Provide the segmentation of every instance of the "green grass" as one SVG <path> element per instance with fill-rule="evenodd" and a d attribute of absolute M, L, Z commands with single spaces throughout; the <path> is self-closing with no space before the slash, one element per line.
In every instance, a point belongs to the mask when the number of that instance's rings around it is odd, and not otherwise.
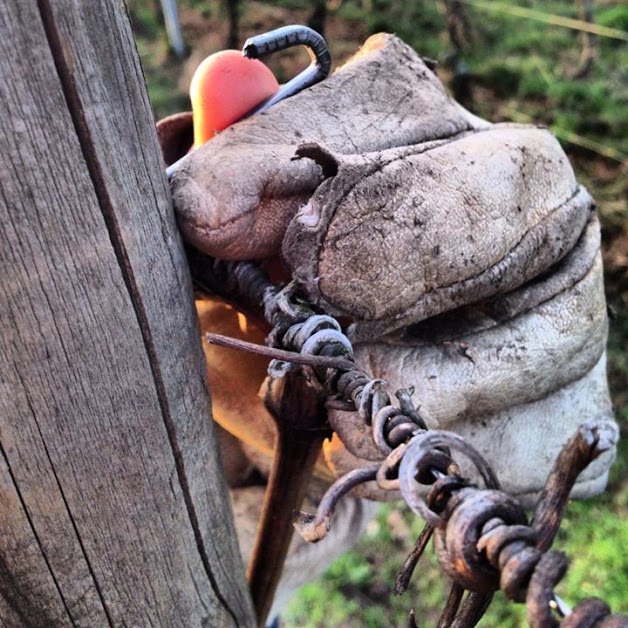
<path fill-rule="evenodd" d="M 472 110 L 491 120 L 527 120 L 551 126 L 563 143 L 581 179 L 596 197 L 603 225 L 608 302 L 615 313 L 609 339 L 609 377 L 616 411 L 624 436 L 628 436 L 628 252 L 628 215 L 625 156 L 628 152 L 628 44 L 615 40 L 597 37 L 595 61 L 583 77 L 571 78 L 583 45 L 583 36 L 571 30 L 466 6 L 473 38 L 460 52 L 473 79 Z M 357 549 L 333 564 L 320 581 L 304 588 L 284 615 L 287 627 L 360 626 L 406 626 L 408 609 L 415 608 L 420 626 L 434 625 L 444 599 L 445 580 L 431 551 L 426 552 L 407 592 L 401 596 L 392 595 L 394 576 L 423 524 L 404 509 L 386 505 Z M 571 558 L 571 566 L 558 591 L 570 604 L 592 594 L 604 598 L 614 609 L 628 612 L 628 438 L 623 439 L 607 493 L 595 499 L 571 504 L 555 545 Z M 394 2 L 390 0 L 343 0 L 330 12 L 329 33 L 341 32 L 355 41 L 329 41 L 349 49 L 359 46 L 360 33 L 393 31 L 423 55 L 440 61 L 442 77 L 450 80 L 452 51 L 440 2 Z M 190 66 L 170 56 L 153 1 L 128 0 L 138 39 L 138 45 L 156 118 L 190 107 L 181 76 L 190 75 Z M 219 4 L 193 0 L 180 0 L 188 44 L 202 55 L 210 52 L 224 40 L 226 21 Z M 304 19 L 311 7 L 305 0 L 284 0 L 273 3 L 242 2 L 243 37 L 266 15 L 285 14 L 285 24 Z M 481 626 L 525 627 L 525 608 L 511 604 L 498 594 Z M 593 4 L 596 23 L 628 31 L 628 5 L 605 0 Z M 578 17 L 577 3 L 556 0 L 540 1 L 518 0 L 517 4 L 568 17 Z"/>
<path fill-rule="evenodd" d="M 525 114 L 533 114 L 536 121 L 582 135 L 609 146 L 626 155 L 628 151 L 628 85 L 627 79 L 628 57 L 628 46 L 612 39 L 596 38 L 596 57 L 588 73 L 581 78 L 572 78 L 571 74 L 578 65 L 580 53 L 583 44 L 582 35 L 568 29 L 500 14 L 485 14 L 472 7 L 469 12 L 471 23 L 477 26 L 477 35 L 482 44 L 471 47 L 465 55 L 479 84 L 487 88 L 500 99 L 512 99 L 511 106 Z M 545 13 L 555 13 L 568 17 L 579 17 L 574 13 L 575 3 L 559 2 L 525 3 Z M 628 15 L 628 8 L 616 6 L 605 10 L 597 9 L 608 27 L 620 28 Z M 480 108 L 481 112 L 494 112 L 493 101 Z M 534 105 L 540 98 L 545 106 L 541 110 Z"/>
<path fill-rule="evenodd" d="M 429 549 L 419 563 L 408 590 L 402 596 L 394 596 L 391 585 L 404 557 L 421 530 L 422 522 L 406 509 L 385 505 L 356 549 L 340 558 L 324 575 L 320 581 L 304 587 L 290 604 L 283 617 L 286 627 L 312 628 L 374 626 L 406 626 L 409 609 L 414 609 L 419 627 L 434 625 L 444 602 L 446 583 L 434 554 Z M 626 593 L 628 589 L 628 553 L 622 550 L 628 541 L 628 528 L 625 517 L 628 504 L 628 491 L 623 491 L 612 506 L 610 497 L 604 496 L 585 502 L 575 502 L 570 505 L 555 546 L 571 558 L 568 573 L 556 590 L 566 601 L 573 604 L 587 596 L 602 597 L 614 610 L 626 609 Z M 527 627 L 525 607 L 511 603 L 499 592 L 479 625 L 488 628 Z M 398 531 L 402 521 L 404 528 L 399 536 L 390 536 L 391 518 Z M 619 508 L 618 516 L 609 517 L 608 508 Z"/>

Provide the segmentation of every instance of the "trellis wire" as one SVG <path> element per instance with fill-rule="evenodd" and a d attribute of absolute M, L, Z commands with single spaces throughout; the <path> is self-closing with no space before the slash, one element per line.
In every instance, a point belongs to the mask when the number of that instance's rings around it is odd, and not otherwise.
<path fill-rule="evenodd" d="M 607 146 L 599 142 L 553 125 L 549 128 L 558 138 L 570 143 L 587 149 L 604 157 L 618 162 L 623 165 L 628 160 L 628 156 L 615 148 Z M 510 107 L 505 107 L 503 110 L 508 118 L 515 122 L 525 123 L 530 124 L 534 122 L 533 117 Z"/>
<path fill-rule="evenodd" d="M 622 30 L 586 22 L 582 20 L 546 13 L 529 8 L 515 5 L 507 5 L 497 2 L 482 0 L 460 0 L 464 3 L 486 11 L 505 13 L 517 17 L 521 17 L 549 24 L 563 27 L 578 31 L 591 33 L 603 37 L 615 39 L 626 42 L 628 42 L 628 33 Z"/>

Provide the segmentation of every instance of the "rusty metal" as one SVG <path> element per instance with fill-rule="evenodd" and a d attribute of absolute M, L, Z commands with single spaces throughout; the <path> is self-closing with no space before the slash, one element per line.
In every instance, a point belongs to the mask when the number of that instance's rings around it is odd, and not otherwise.
<path fill-rule="evenodd" d="M 423 529 L 420 535 L 396 576 L 394 586 L 394 590 L 395 594 L 402 594 L 407 588 L 414 570 L 425 550 L 432 536 L 434 529 L 431 525 L 427 524 Z"/>
<path fill-rule="evenodd" d="M 333 357 L 328 357 L 321 355 L 311 355 L 289 351 L 250 342 L 224 335 L 211 332 L 206 332 L 204 336 L 208 344 L 212 344 L 226 348 L 236 349 L 240 351 L 262 355 L 272 359 L 315 368 L 330 368 L 339 369 L 351 367 L 351 363 L 341 358 Z"/>
<path fill-rule="evenodd" d="M 375 480 L 377 470 L 379 465 L 375 464 L 356 469 L 342 476 L 328 489 L 320 502 L 315 515 L 302 512 L 297 512 L 295 517 L 294 526 L 304 539 L 311 542 L 317 542 L 323 539 L 329 531 L 336 506 L 340 499 L 355 487 L 366 482 Z"/>
<path fill-rule="evenodd" d="M 562 578 L 566 572 L 568 562 L 566 557 L 562 552 L 552 551 L 543 555 L 530 579 L 526 598 L 527 618 L 531 628 L 553 628 L 559 626 L 559 621 L 554 615 L 552 602 L 554 596 L 553 591 L 555 586 Z"/>
<path fill-rule="evenodd" d="M 488 562 L 483 554 L 478 551 L 477 547 L 483 525 L 491 518 L 498 517 L 511 524 L 526 524 L 526 514 L 515 499 L 498 490 L 481 490 L 474 488 L 466 488 L 454 493 L 446 510 L 447 523 L 445 528 L 436 530 L 435 545 L 439 562 L 444 571 L 467 589 L 475 592 L 486 593 L 499 589 L 500 571 Z"/>
<path fill-rule="evenodd" d="M 453 494 L 463 488 L 469 487 L 474 485 L 469 480 L 460 476 L 458 470 L 449 466 L 447 474 L 434 473 L 438 476 L 432 485 L 427 495 L 427 502 L 431 510 L 440 514 L 445 510 Z"/>
<path fill-rule="evenodd" d="M 550 547 L 561 522 L 564 510 L 568 502 L 568 496 L 578 476 L 593 460 L 613 446 L 617 440 L 617 434 L 606 421 L 589 421 L 582 424 L 561 451 L 553 466 L 539 500 L 532 525 L 539 536 L 538 546 L 542 551 Z"/>
<path fill-rule="evenodd" d="M 565 619 L 561 624 L 561 628 L 627 628 L 628 624 L 628 617 L 617 615 L 612 615 L 610 608 L 604 601 L 596 598 L 590 598 L 579 603 Z"/>
<path fill-rule="evenodd" d="M 344 360 L 341 368 L 320 365 L 301 367 L 309 386 L 320 398 L 337 407 L 357 410 L 364 423 L 371 426 L 375 441 L 384 458 L 382 462 L 352 471 L 335 482 L 323 498 L 315 515 L 300 513 L 295 527 L 307 538 L 314 541 L 323 538 L 332 523 L 333 511 L 340 498 L 361 482 L 376 480 L 381 487 L 393 490 L 400 489 L 408 505 L 428 523 L 397 577 L 396 589 L 405 591 L 413 570 L 433 534 L 442 569 L 453 579 L 453 587 L 438 625 L 465 628 L 475 625 L 500 587 L 511 600 L 526 603 L 530 625 L 534 627 L 559 626 L 574 628 L 627 626 L 627 617 L 611 614 L 607 606 L 595 600 L 586 600 L 567 613 L 561 624 L 554 588 L 566 571 L 567 560 L 560 552 L 548 551 L 558 528 L 571 490 L 578 475 L 591 461 L 614 445 L 616 433 L 605 421 L 590 421 L 582 425 L 560 453 L 549 476 L 531 524 L 527 523 L 525 513 L 514 499 L 499 490 L 498 480 L 482 456 L 462 438 L 449 432 L 425 429 L 425 423 L 411 401 L 411 391 L 397 391 L 398 405 L 394 405 L 383 381 L 370 378 L 354 366 L 351 345 L 333 318 L 315 314 L 308 305 L 295 299 L 293 285 L 279 291 L 264 278 L 260 269 L 247 263 L 230 263 L 237 279 L 227 286 L 236 291 L 247 285 L 265 312 L 267 321 L 273 328 L 269 336 L 273 344 L 288 350 Z M 452 455 L 462 453 L 474 464 L 486 488 L 478 488 L 462 475 Z M 281 375 L 294 373 L 294 368 L 278 362 L 275 371 Z M 462 601 L 464 590 L 470 591 Z"/>
<path fill-rule="evenodd" d="M 485 593 L 469 592 L 463 603 L 461 608 L 451 624 L 451 628 L 469 628 L 475 626 L 487 609 L 491 602 L 493 597 L 493 592 Z"/>
<path fill-rule="evenodd" d="M 497 479 L 482 457 L 459 436 L 425 431 L 418 426 L 408 392 L 402 392 L 403 404 L 394 407 L 382 381 L 370 379 L 356 369 L 331 376 L 318 372 L 318 381 L 330 397 L 341 398 L 346 404 L 351 399 L 367 425 L 371 423 L 375 443 L 386 458 L 376 473 L 380 485 L 397 488 L 397 479 L 407 504 L 428 522 L 416 551 L 407 560 L 399 580 L 401 590 L 405 587 L 431 533 L 436 528 L 435 541 L 442 567 L 454 579 L 455 585 L 471 591 L 460 609 L 451 605 L 444 612 L 444 625 L 464 627 L 475 625 L 490 602 L 494 591 L 500 587 L 511 600 L 525 601 L 540 614 L 540 607 L 546 604 L 544 621 L 553 615 L 549 603 L 554 602 L 554 581 L 547 582 L 534 594 L 530 594 L 529 586 L 540 567 L 541 560 L 548 555 L 555 565 L 557 560 L 555 553 L 544 554 L 550 545 L 560 521 L 568 495 L 578 474 L 596 457 L 613 444 L 614 431 L 603 424 L 583 426 L 561 453 L 548 480 L 532 527 L 528 526 L 524 512 L 515 500 L 498 490 L 483 490 L 469 487 L 459 475 L 447 449 L 452 445 L 471 459 L 488 487 L 499 487 Z M 435 479 L 454 478 L 447 496 L 438 502 L 433 495 L 429 507 L 420 495 L 420 484 L 433 484 Z M 436 503 L 445 514 L 444 518 L 435 511 Z M 393 477 L 398 464 L 398 478 Z"/>
<path fill-rule="evenodd" d="M 391 451 L 384 461 L 380 465 L 376 476 L 376 480 L 379 487 L 384 490 L 400 490 L 400 485 L 398 475 L 399 465 L 407 447 L 407 443 L 401 443 L 398 447 Z"/>
<path fill-rule="evenodd" d="M 466 590 L 459 584 L 453 581 L 442 612 L 437 624 L 437 628 L 450 628 L 454 621 Z"/>

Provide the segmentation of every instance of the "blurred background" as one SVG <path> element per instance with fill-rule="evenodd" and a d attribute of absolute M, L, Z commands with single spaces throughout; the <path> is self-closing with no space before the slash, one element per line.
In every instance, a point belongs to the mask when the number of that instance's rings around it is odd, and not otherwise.
<path fill-rule="evenodd" d="M 246 38 L 291 23 L 307 24 L 326 37 L 336 67 L 352 54 L 369 34 L 382 31 L 395 33 L 422 55 L 438 62 L 438 74 L 456 98 L 475 113 L 492 121 L 529 122 L 548 126 L 559 137 L 581 180 L 596 199 L 602 222 L 607 294 L 611 324 L 609 347 L 609 376 L 617 417 L 624 435 L 607 493 L 593 500 L 571 504 L 555 546 L 569 555 L 572 565 L 557 591 L 571 605 L 593 594 L 606 600 L 615 611 L 628 611 L 628 321 L 628 3 L 603 0 L 497 2 L 492 0 L 423 1 L 379 0 L 283 0 L 264 2 L 248 0 L 127 0 L 156 119 L 178 111 L 191 110 L 187 93 L 194 69 L 207 55 L 225 48 L 240 48 Z M 447 585 L 430 551 L 421 559 L 410 589 L 400 597 L 391 593 L 395 574 L 421 530 L 423 523 L 401 506 L 385 505 L 357 549 L 336 562 L 320 581 L 304 588 L 282 618 L 285 626 L 313 627 L 406 626 L 409 608 L 414 608 L 419 626 L 433 625 L 441 610 Z M 525 610 L 499 595 L 480 626 L 526 627 Z M 304 49 L 293 49 L 265 59 L 282 83 L 298 73 L 309 61 Z M 169 12 L 169 5 L 177 7 L 176 21 Z"/>

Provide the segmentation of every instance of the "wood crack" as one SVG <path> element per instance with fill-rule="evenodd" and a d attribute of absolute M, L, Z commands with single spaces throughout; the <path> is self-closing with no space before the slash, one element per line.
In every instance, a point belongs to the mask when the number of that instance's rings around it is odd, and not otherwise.
<path fill-rule="evenodd" d="M 46 616 L 46 608 L 36 607 L 29 596 L 20 594 L 21 589 L 12 572 L 6 565 L 0 553 L 0 593 L 11 609 L 21 620 L 25 627 L 32 626 L 31 617 L 37 617 L 43 619 L 40 625 L 52 626 L 56 623 L 51 618 Z M 76 625 L 74 621 L 53 570 L 49 562 L 37 531 L 20 490 L 4 448 L 0 440 L 0 454 L 4 461 L 14 489 L 39 550 L 47 567 L 64 608 L 72 625 Z M 18 371 L 18 378 L 22 379 Z M 30 402 L 27 398 L 28 403 L 30 408 Z"/>
<path fill-rule="evenodd" d="M 16 368 L 16 374 L 24 391 L 25 397 L 39 436 L 47 459 L 62 500 L 74 531 L 89 572 L 94 580 L 94 586 L 110 625 L 114 625 L 99 585 L 96 579 L 76 523 L 57 474 L 44 437 L 37 419 L 37 415 L 28 394 L 28 387 L 20 371 Z M 59 594 L 64 607 L 72 624 L 76 625 L 53 570 L 43 546 L 38 536 L 25 503 L 22 499 L 16 483 L 14 483 L 25 513 L 37 542 L 43 558 L 50 572 L 55 586 Z M 7 458 L 7 466 L 12 477 L 11 470 Z"/>
<path fill-rule="evenodd" d="M 38 6 L 45 32 L 66 101 L 80 145 L 81 150 L 94 188 L 114 252 L 139 326 L 150 367 L 158 401 L 174 459 L 178 478 L 181 487 L 185 505 L 203 567 L 216 597 L 237 625 L 237 615 L 221 592 L 215 577 L 212 572 L 208 554 L 205 548 L 196 511 L 187 477 L 181 449 L 179 445 L 153 338 L 142 298 L 136 281 L 103 174 L 101 165 L 90 130 L 86 122 L 82 104 L 72 72 L 65 55 L 51 5 L 49 0 L 38 0 Z M 96 583 L 95 575 L 90 569 L 90 573 Z"/>

